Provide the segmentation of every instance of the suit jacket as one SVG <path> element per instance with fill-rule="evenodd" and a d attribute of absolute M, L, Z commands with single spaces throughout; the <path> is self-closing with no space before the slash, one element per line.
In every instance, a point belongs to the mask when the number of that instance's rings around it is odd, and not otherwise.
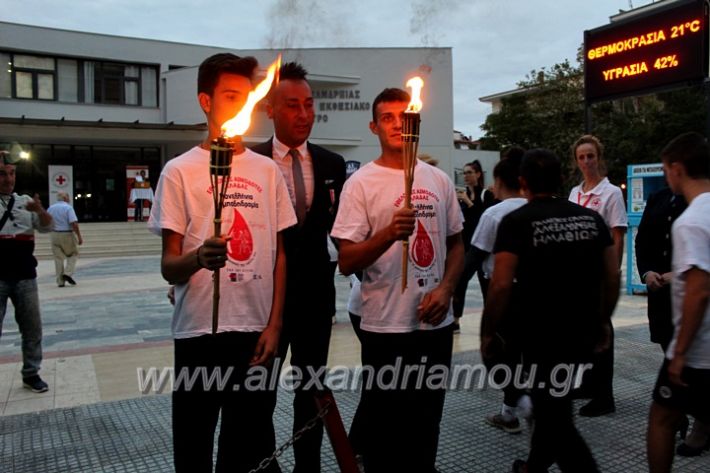
<path fill-rule="evenodd" d="M 313 200 L 301 227 L 295 226 L 284 231 L 284 241 L 287 259 L 287 290 L 284 316 L 288 317 L 290 313 L 303 311 L 307 308 L 309 312 L 315 312 L 315 316 L 331 317 L 335 312 L 334 266 L 330 261 L 326 239 L 333 225 L 345 177 L 345 165 L 343 157 L 311 143 L 306 143 L 312 160 L 314 179 Z M 253 151 L 273 159 L 272 138 L 266 142 L 250 147 Z"/>
<path fill-rule="evenodd" d="M 641 278 L 650 270 L 661 274 L 671 271 L 672 251 L 671 228 L 673 223 L 688 206 L 682 196 L 675 196 L 669 188 L 665 188 L 649 196 L 641 221 L 638 227 L 635 243 L 635 250 L 637 267 Z M 669 343 L 673 333 L 670 286 L 665 286 L 659 290 L 648 292 L 648 314 L 652 342 L 664 344 Z"/>

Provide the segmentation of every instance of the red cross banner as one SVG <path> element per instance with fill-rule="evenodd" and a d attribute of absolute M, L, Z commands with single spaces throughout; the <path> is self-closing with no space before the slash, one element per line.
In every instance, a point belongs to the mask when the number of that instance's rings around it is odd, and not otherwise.
<path fill-rule="evenodd" d="M 126 165 L 126 172 L 127 221 L 147 221 L 150 214 L 150 209 L 154 196 L 151 184 L 149 178 L 149 167 L 145 165 Z M 136 208 L 138 204 L 141 208 Z"/>
<path fill-rule="evenodd" d="M 70 202 L 73 202 L 73 167 L 69 165 L 48 165 L 48 172 L 49 196 L 49 202 L 47 206 L 51 205 L 57 202 L 57 193 L 61 191 L 66 192 L 70 198 Z"/>

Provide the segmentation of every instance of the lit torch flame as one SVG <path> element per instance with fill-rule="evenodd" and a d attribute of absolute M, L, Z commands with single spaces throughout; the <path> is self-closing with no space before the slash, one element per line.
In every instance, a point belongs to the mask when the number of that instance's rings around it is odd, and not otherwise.
<path fill-rule="evenodd" d="M 411 88 L 411 100 L 407 108 L 406 112 L 412 112 L 416 113 L 420 112 L 423 106 L 423 103 L 420 96 L 424 83 L 423 79 L 419 76 L 415 76 L 407 81 L 406 86 L 407 87 Z"/>
<path fill-rule="evenodd" d="M 416 164 L 420 130 L 420 122 L 421 118 L 419 113 L 423 106 L 420 96 L 424 83 L 421 77 L 415 76 L 407 81 L 406 86 L 411 88 L 411 100 L 404 114 L 402 121 L 402 131 L 403 153 L 402 157 L 404 180 L 404 207 L 411 208 L 411 199 L 414 176 L 414 172 Z M 402 243 L 402 292 L 403 294 L 407 287 L 408 271 L 409 249 L 409 241 L 406 237 Z"/>
<path fill-rule="evenodd" d="M 254 90 L 250 91 L 246 102 L 242 109 L 231 119 L 225 122 L 222 126 L 222 135 L 228 138 L 236 136 L 242 136 L 248 129 L 250 125 L 252 112 L 257 103 L 266 96 L 270 89 L 280 67 L 281 63 L 281 55 L 279 55 L 275 61 L 268 68 L 266 77 L 258 84 Z"/>

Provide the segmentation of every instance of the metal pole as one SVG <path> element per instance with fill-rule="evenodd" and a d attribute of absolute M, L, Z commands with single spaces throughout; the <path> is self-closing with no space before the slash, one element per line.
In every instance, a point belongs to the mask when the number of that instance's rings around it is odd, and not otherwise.
<path fill-rule="evenodd" d="M 317 408 L 320 412 L 327 405 L 329 405 L 327 412 L 322 420 L 326 431 L 330 439 L 334 454 L 338 463 L 341 473 L 359 473 L 356 458 L 351 446 L 333 395 L 330 390 L 314 392 L 314 399 Z"/>

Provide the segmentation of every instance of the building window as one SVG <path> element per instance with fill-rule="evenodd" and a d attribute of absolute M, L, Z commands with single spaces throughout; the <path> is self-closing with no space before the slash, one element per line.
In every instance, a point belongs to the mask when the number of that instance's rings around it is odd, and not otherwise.
<path fill-rule="evenodd" d="M 141 81 L 142 101 L 142 105 L 146 107 L 157 107 L 158 105 L 157 97 L 158 93 L 158 89 L 157 68 L 152 66 L 141 66 Z"/>
<path fill-rule="evenodd" d="M 124 93 L 125 99 L 125 103 L 131 105 L 139 105 L 139 89 L 140 68 L 136 66 L 125 66 Z"/>
<path fill-rule="evenodd" d="M 0 97 L 5 98 L 12 98 L 12 67 L 11 56 L 6 53 L 0 53 Z"/>
<path fill-rule="evenodd" d="M 17 98 L 21 99 L 125 105 L 151 107 L 158 107 L 158 66 L 86 60 L 12 53 L 0 51 L 0 98 Z"/>
<path fill-rule="evenodd" d="M 115 63 L 86 61 L 84 65 L 85 101 L 89 103 L 95 103 L 146 106 L 157 106 L 157 68 L 153 66 L 143 66 Z"/>
<path fill-rule="evenodd" d="M 120 104 L 124 103 L 123 85 L 124 69 L 123 65 L 107 63 L 95 63 L 94 80 L 93 86 L 95 103 L 114 104 Z"/>
<path fill-rule="evenodd" d="M 11 69 L 14 76 L 14 91 L 13 96 L 17 98 L 47 100 L 55 100 L 55 84 L 56 68 L 55 59 L 51 57 L 44 57 L 14 54 L 12 60 L 12 65 Z"/>
<path fill-rule="evenodd" d="M 15 73 L 15 96 L 19 98 L 33 98 L 34 93 L 33 90 L 33 77 L 31 73 L 19 71 Z"/>
<path fill-rule="evenodd" d="M 77 60 L 0 52 L 0 97 L 39 100 L 78 102 L 79 69 Z"/>
<path fill-rule="evenodd" d="M 79 74 L 78 63 L 76 60 L 66 59 L 57 59 L 58 82 L 58 100 L 64 102 L 78 102 L 79 80 Z"/>

